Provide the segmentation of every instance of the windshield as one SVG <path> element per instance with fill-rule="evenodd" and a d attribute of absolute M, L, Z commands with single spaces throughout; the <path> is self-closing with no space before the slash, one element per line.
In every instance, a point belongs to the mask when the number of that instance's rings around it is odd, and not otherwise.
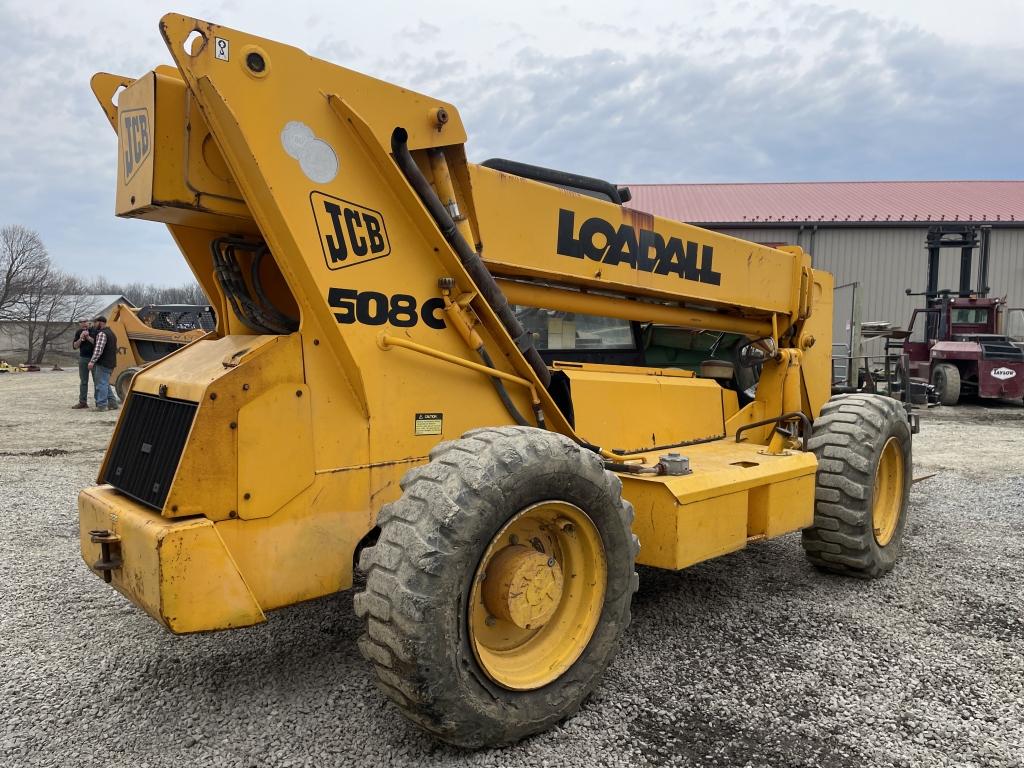
<path fill-rule="evenodd" d="M 635 344 L 630 323 L 626 320 L 544 309 L 516 306 L 514 310 L 519 321 L 534 338 L 535 347 L 540 350 L 634 350 Z"/>
<path fill-rule="evenodd" d="M 955 308 L 953 311 L 952 322 L 956 324 L 984 324 L 988 322 L 989 314 L 989 310 L 985 308 Z"/>

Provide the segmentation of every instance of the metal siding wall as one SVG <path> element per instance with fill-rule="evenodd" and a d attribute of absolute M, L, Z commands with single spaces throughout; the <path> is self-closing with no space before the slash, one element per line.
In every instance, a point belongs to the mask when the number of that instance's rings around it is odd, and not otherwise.
<path fill-rule="evenodd" d="M 997 297 L 1006 296 L 1009 307 L 1024 307 L 1024 229 L 999 229 L 991 231 L 990 246 L 989 284 L 992 289 L 990 296 Z"/>
<path fill-rule="evenodd" d="M 881 229 L 838 228 L 834 229 L 819 229 L 811 247 L 814 264 L 833 273 L 837 285 L 858 281 L 862 321 L 887 320 L 895 325 L 906 325 L 913 307 L 923 306 L 922 298 L 905 296 L 905 290 L 909 288 L 915 291 L 923 290 L 926 279 L 925 229 Z"/>
<path fill-rule="evenodd" d="M 793 228 L 729 229 L 719 230 L 725 234 L 757 242 L 783 242 L 799 244 L 811 253 L 815 267 L 832 272 L 837 285 L 852 282 L 859 282 L 862 320 L 887 320 L 895 326 L 907 326 L 913 309 L 925 306 L 923 297 L 904 295 L 907 287 L 916 292 L 924 291 L 927 277 L 926 228 L 832 228 L 820 227 L 812 239 L 808 229 L 798 236 L 798 230 Z M 1024 229 L 994 229 L 991 235 L 989 281 L 993 295 L 1006 295 L 1010 306 L 1024 307 Z M 940 267 L 940 288 L 957 289 L 959 277 L 959 250 L 943 249 Z M 974 276 L 977 272 L 977 251 L 975 251 Z"/>

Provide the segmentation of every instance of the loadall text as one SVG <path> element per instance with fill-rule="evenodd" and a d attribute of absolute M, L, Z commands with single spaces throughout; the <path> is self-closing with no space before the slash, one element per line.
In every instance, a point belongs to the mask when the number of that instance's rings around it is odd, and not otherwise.
<path fill-rule="evenodd" d="M 713 247 L 689 241 L 684 244 L 679 237 L 672 237 L 666 242 L 662 235 L 652 230 L 640 229 L 639 238 L 633 226 L 622 223 L 617 229 L 612 223 L 597 217 L 586 219 L 575 233 L 575 212 L 560 208 L 559 215 L 557 250 L 558 255 L 589 259 L 611 265 L 628 264 L 632 269 L 664 275 L 674 273 L 687 280 L 715 285 L 720 285 L 721 275 L 713 269 Z M 701 257 L 698 266 L 698 251 Z"/>

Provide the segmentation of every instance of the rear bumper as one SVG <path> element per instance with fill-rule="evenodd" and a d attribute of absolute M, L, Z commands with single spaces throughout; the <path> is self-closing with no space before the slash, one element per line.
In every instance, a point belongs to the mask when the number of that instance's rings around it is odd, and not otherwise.
<path fill-rule="evenodd" d="M 120 494 L 108 485 L 83 490 L 79 496 L 80 542 L 83 559 L 98 576 L 104 574 L 94 566 L 102 560 L 101 544 L 93 542 L 93 531 L 109 531 L 107 561 L 117 563 L 109 572 L 111 585 L 175 634 L 247 626 L 265 621 L 264 613 L 212 522 L 205 518 L 170 520 Z"/>
<path fill-rule="evenodd" d="M 997 398 L 1018 399 L 1024 396 L 1024 365 L 1019 362 L 992 360 L 981 360 L 978 364 L 978 387 L 980 396 L 986 398 Z"/>

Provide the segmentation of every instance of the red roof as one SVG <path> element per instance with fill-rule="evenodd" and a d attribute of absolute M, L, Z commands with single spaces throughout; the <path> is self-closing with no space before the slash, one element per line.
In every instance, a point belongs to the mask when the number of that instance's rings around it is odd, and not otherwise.
<path fill-rule="evenodd" d="M 762 225 L 784 223 L 836 223 L 849 224 L 935 222 L 983 222 L 995 224 L 1024 221 L 1024 181 L 891 181 L 887 182 L 815 182 L 716 184 L 629 184 L 633 199 L 626 206 L 668 218 L 698 224 Z"/>

